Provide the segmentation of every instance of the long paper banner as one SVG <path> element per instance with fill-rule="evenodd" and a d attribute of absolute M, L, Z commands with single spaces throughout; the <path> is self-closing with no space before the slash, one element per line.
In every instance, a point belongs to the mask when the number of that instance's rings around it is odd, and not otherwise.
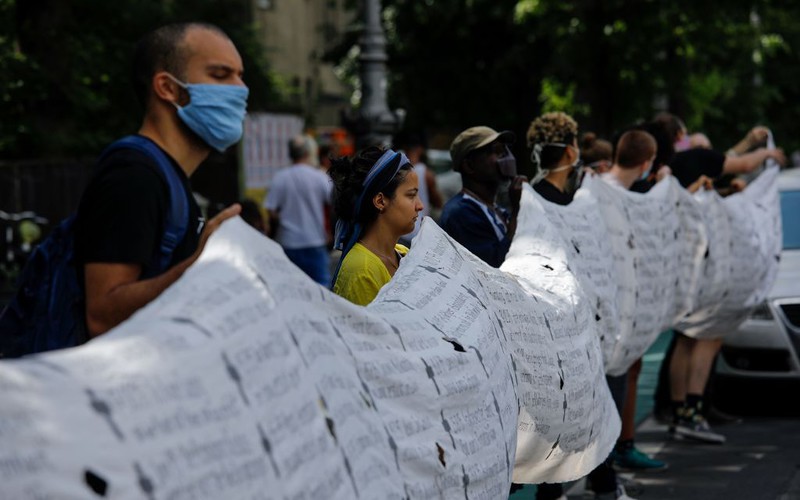
<path fill-rule="evenodd" d="M 428 220 L 394 278 L 368 308 L 357 307 L 313 283 L 285 258 L 281 248 L 236 220 L 226 223 L 212 238 L 200 260 L 175 285 L 117 329 L 82 347 L 0 363 L 0 476 L 3 497 L 14 498 L 279 498 L 504 498 L 511 482 L 559 482 L 583 476 L 607 456 L 619 432 L 619 421 L 603 377 L 605 352 L 607 372 L 624 367 L 666 323 L 677 317 L 702 333 L 738 318 L 768 291 L 780 233 L 776 227 L 775 171 L 767 171 L 742 194 L 722 200 L 708 195 L 691 198 L 671 182 L 660 184 L 651 194 L 634 196 L 593 183 L 561 214 L 526 189 L 516 237 L 502 270 L 487 267 Z"/>
<path fill-rule="evenodd" d="M 213 237 L 202 257 L 174 286 L 120 327 L 83 347 L 0 363 L 0 481 L 8 498 L 85 498 L 98 490 L 113 498 L 503 498 L 513 477 L 526 482 L 580 478 L 606 457 L 618 433 L 618 421 L 603 379 L 598 337 L 579 328 L 591 318 L 573 316 L 575 282 L 568 289 L 532 294 L 512 276 L 484 265 L 428 220 L 391 283 L 368 308 L 356 306 L 313 283 L 286 259 L 281 248 L 236 220 L 225 224 Z M 518 412 L 527 416 L 518 426 L 525 456 L 516 454 Z"/>

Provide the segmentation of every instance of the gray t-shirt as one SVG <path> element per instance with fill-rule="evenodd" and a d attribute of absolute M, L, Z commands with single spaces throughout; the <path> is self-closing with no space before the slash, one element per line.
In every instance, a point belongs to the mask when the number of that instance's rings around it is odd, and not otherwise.
<path fill-rule="evenodd" d="M 279 226 L 276 239 L 284 248 L 297 249 L 324 246 L 327 242 L 327 235 L 325 223 L 325 206 L 331 204 L 332 182 L 328 176 L 318 169 L 306 164 L 297 164 L 279 171 L 274 177 L 265 202 L 265 208 L 279 214 Z"/>

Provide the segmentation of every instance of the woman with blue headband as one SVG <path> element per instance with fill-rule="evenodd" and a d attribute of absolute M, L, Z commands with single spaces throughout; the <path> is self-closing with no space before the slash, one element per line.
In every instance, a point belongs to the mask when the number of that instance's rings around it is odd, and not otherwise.
<path fill-rule="evenodd" d="M 381 287 L 389 281 L 399 267 L 400 258 L 408 252 L 408 248 L 397 243 L 401 236 L 412 231 L 423 205 L 418 195 L 418 178 L 410 162 L 402 153 L 373 147 L 365 150 L 353 158 L 343 158 L 333 161 L 329 172 L 334 184 L 334 207 L 339 218 L 336 229 L 335 247 L 342 250 L 342 256 L 333 279 L 332 291 L 358 305 L 366 305 L 374 299 Z"/>

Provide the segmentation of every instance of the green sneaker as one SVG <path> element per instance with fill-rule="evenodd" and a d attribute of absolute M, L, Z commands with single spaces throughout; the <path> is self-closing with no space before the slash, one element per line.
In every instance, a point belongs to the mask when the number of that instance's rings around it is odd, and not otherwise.
<path fill-rule="evenodd" d="M 667 465 L 665 462 L 652 458 L 639 450 L 635 447 L 630 447 L 623 450 L 615 450 L 612 455 L 613 459 L 613 464 L 616 468 L 624 470 L 640 471 L 649 470 L 653 471 L 666 469 Z"/>

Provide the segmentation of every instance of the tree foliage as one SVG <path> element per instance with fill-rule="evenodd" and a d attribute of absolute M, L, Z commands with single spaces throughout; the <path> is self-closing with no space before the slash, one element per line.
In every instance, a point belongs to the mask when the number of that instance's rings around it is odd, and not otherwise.
<path fill-rule="evenodd" d="M 146 32 L 168 22 L 197 20 L 215 23 L 229 34 L 240 50 L 246 69 L 246 79 L 251 90 L 250 109 L 261 109 L 275 100 L 273 78 L 265 59 L 264 52 L 249 22 L 249 2 L 241 0 L 116 0 L 112 2 L 100 0 L 0 0 L 0 115 L 0 158 L 50 157 L 94 154 L 116 137 L 137 130 L 142 113 L 129 81 L 134 44 Z"/>
<path fill-rule="evenodd" d="M 609 136 L 632 122 L 649 119 L 657 110 L 667 109 L 683 117 L 690 129 L 706 132 L 718 148 L 725 149 L 757 122 L 772 127 L 779 141 L 787 148 L 800 148 L 792 122 L 800 110 L 800 60 L 800 4 L 786 0 L 753 0 L 741 2 L 674 0 L 670 2 L 614 0 L 383 0 L 388 41 L 391 106 L 408 110 L 408 127 L 454 132 L 479 123 L 524 133 L 530 120 L 543 111 L 560 109 L 574 114 L 583 129 Z"/>

